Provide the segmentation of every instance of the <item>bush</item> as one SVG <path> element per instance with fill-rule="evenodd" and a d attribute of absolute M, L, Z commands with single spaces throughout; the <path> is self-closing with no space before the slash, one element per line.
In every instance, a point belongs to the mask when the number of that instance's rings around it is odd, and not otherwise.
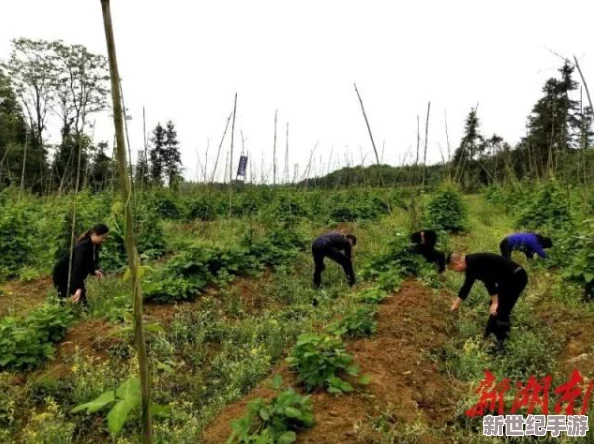
<path fill-rule="evenodd" d="M 12 277 L 16 276 L 21 268 L 30 263 L 33 250 L 33 242 L 36 234 L 29 216 L 24 208 L 16 208 L 2 207 L 0 211 L 0 276 Z"/>
<path fill-rule="evenodd" d="M 64 337 L 66 330 L 72 321 L 73 317 L 72 313 L 68 308 L 55 304 L 48 303 L 30 313 L 28 317 L 22 320 L 10 317 L 6 317 L 0 320 L 0 370 L 28 370 L 34 368 L 46 359 L 51 357 L 55 350 L 53 344 L 59 341 Z"/>
<path fill-rule="evenodd" d="M 289 444 L 296 441 L 296 431 L 306 428 L 311 428 L 314 424 L 313 406 L 310 396 L 302 396 L 297 393 L 291 388 L 279 393 L 269 403 L 260 397 L 248 402 L 246 416 L 232 422 L 233 433 L 228 440 L 227 444 L 252 444 Z M 277 375 L 273 382 L 273 388 L 279 391 L 282 380 Z"/>
<path fill-rule="evenodd" d="M 443 230 L 449 232 L 461 232 L 465 230 L 467 225 L 467 209 L 459 192 L 451 187 L 446 187 L 438 191 L 428 205 L 426 217 L 429 226 L 436 230 Z"/>
<path fill-rule="evenodd" d="M 535 229 L 547 226 L 556 229 L 562 229 L 572 224 L 572 218 L 570 213 L 567 193 L 561 190 L 555 182 L 549 182 L 541 189 L 538 194 L 529 200 L 524 202 L 522 212 L 516 223 L 517 227 L 525 227 L 529 229 Z"/>
<path fill-rule="evenodd" d="M 353 364 L 353 357 L 346 351 L 345 346 L 340 338 L 329 336 L 322 336 L 310 333 L 300 335 L 296 344 L 292 351 L 291 356 L 286 359 L 290 367 L 297 370 L 299 374 L 298 380 L 304 384 L 307 391 L 311 391 L 317 388 L 327 388 L 330 393 L 340 394 L 344 392 L 351 392 L 354 387 L 338 375 L 344 373 L 354 376 L 359 375 L 359 368 Z"/>
<path fill-rule="evenodd" d="M 334 324 L 329 327 L 329 332 L 338 336 L 349 338 L 357 338 L 370 336 L 376 332 L 377 327 L 377 323 L 375 319 L 377 312 L 376 308 L 371 306 L 360 306 L 345 315 L 339 322 Z"/>

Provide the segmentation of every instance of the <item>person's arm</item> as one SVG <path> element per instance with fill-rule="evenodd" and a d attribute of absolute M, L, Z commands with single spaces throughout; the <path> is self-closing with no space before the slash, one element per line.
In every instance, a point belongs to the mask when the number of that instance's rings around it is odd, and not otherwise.
<path fill-rule="evenodd" d="M 344 238 L 344 243 L 343 250 L 346 257 L 350 260 L 351 260 L 352 256 L 352 247 L 348 239 Z"/>
<path fill-rule="evenodd" d="M 491 300 L 490 313 L 491 315 L 495 315 L 497 314 L 498 304 L 498 296 L 499 295 L 495 294 L 491 296 Z"/>
<path fill-rule="evenodd" d="M 72 264 L 70 280 L 70 292 L 72 293 L 82 289 L 84 285 L 84 277 L 85 262 L 87 259 L 88 249 L 86 243 L 81 243 L 75 247 L 72 260 Z"/>
<path fill-rule="evenodd" d="M 548 258 L 547 257 L 547 255 L 539 243 L 535 240 L 530 247 L 538 256 L 544 259 Z"/>
<path fill-rule="evenodd" d="M 100 278 L 103 277 L 103 270 L 101 269 L 100 262 L 100 247 L 93 247 L 96 248 L 94 258 L 92 269 L 94 275 Z"/>
<path fill-rule="evenodd" d="M 475 277 L 467 274 L 465 281 L 458 294 L 458 297 L 454 301 L 451 307 L 451 311 L 456 311 L 467 297 L 475 281 Z"/>

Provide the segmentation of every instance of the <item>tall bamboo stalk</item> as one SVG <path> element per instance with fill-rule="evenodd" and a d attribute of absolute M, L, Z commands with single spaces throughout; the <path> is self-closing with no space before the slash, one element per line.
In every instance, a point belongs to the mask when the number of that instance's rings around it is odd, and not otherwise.
<path fill-rule="evenodd" d="M 423 175 L 422 185 L 423 189 L 425 187 L 426 171 L 426 161 L 427 157 L 428 139 L 429 123 L 430 111 L 430 102 L 428 102 L 427 114 L 426 121 L 425 138 L 424 149 Z"/>
<path fill-rule="evenodd" d="M 289 122 L 287 122 L 286 127 L 286 144 L 285 159 L 284 176 L 284 180 L 285 184 L 288 183 L 289 179 Z"/>
<path fill-rule="evenodd" d="M 274 128 L 274 132 L 273 153 L 273 185 L 276 185 L 277 173 L 276 151 L 277 131 L 277 122 L 278 110 L 275 111 Z"/>
<path fill-rule="evenodd" d="M 230 150 L 229 167 L 229 181 L 230 185 L 232 183 L 233 173 L 233 159 L 234 137 L 234 130 L 236 117 L 237 99 L 237 92 L 235 95 L 234 104 L 233 117 L 232 121 L 231 144 Z"/>
<path fill-rule="evenodd" d="M 144 444 L 151 444 L 153 440 L 153 429 L 150 408 L 150 398 L 151 394 L 150 385 L 149 360 L 147 355 L 143 322 L 143 315 L 142 296 L 138 273 L 139 259 L 135 244 L 132 209 L 131 184 L 127 171 L 127 165 L 121 91 L 120 86 L 120 80 L 110 6 L 110 0 L 101 0 L 109 62 L 111 82 L 111 89 L 113 105 L 113 119 L 116 132 L 118 164 L 121 190 L 125 213 L 125 244 L 132 285 L 134 306 L 135 335 L 138 357 L 141 388 L 141 406 Z"/>

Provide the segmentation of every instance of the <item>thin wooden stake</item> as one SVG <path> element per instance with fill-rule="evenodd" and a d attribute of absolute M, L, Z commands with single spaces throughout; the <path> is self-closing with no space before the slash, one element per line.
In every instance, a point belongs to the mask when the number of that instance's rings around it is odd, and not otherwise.
<path fill-rule="evenodd" d="M 146 348 L 143 318 L 142 293 L 138 273 L 138 267 L 139 259 L 135 244 L 132 209 L 131 204 L 131 186 L 129 177 L 126 170 L 127 165 L 121 91 L 120 86 L 120 80 L 110 7 L 110 0 L 101 0 L 110 70 L 114 125 L 116 130 L 118 163 L 120 182 L 125 211 L 125 243 L 133 291 L 135 330 L 136 346 L 138 355 L 141 390 L 141 413 L 143 429 L 143 444 L 153 444 L 153 433 L 152 418 L 150 410 L 150 378 L 149 363 Z"/>
<path fill-rule="evenodd" d="M 430 111 L 430 101 L 428 104 L 426 122 L 425 136 L 424 153 L 423 177 L 422 185 L 423 189 L 425 187 L 426 171 L 426 161 L 427 157 L 428 139 L 429 123 Z"/>

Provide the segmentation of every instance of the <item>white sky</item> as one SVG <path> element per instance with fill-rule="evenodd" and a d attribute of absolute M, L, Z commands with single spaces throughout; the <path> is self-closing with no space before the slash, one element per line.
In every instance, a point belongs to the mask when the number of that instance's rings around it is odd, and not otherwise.
<path fill-rule="evenodd" d="M 126 104 L 133 118 L 129 125 L 132 150 L 136 152 L 143 145 L 142 106 L 146 107 L 148 129 L 171 118 L 177 126 L 186 178 L 196 179 L 198 149 L 203 163 L 207 139 L 211 139 L 208 163 L 210 171 L 227 117 L 232 110 L 234 94 L 238 93 L 234 164 L 236 170 L 243 132 L 259 180 L 262 155 L 267 169 L 271 168 L 275 109 L 279 112 L 278 138 L 279 176 L 284 172 L 285 124 L 290 121 L 290 172 L 296 162 L 302 175 L 313 147 L 319 141 L 314 157 L 318 174 L 325 170 L 332 150 L 331 169 L 345 164 L 347 156 L 358 164 L 365 155 L 365 166 L 373 161 L 372 147 L 352 83 L 357 82 L 379 151 L 385 141 L 384 163 L 401 164 L 409 148 L 416 149 L 416 115 L 420 113 L 422 134 L 428 100 L 431 104 L 428 162 L 440 161 L 440 145 L 446 151 L 444 116 L 446 110 L 452 152 L 459 143 L 466 114 L 476 103 L 485 136 L 496 132 L 514 145 L 524 134 L 526 119 L 545 82 L 562 63 L 548 48 L 567 56 L 577 55 L 589 85 L 594 90 L 594 41 L 591 30 L 594 1 L 506 0 L 496 2 L 448 0 L 398 2 L 394 1 L 306 0 L 297 1 L 231 0 L 202 1 L 180 0 L 112 0 L 116 42 Z M 11 37 L 57 39 L 85 45 L 93 52 L 106 54 L 100 0 L 17 0 L 3 5 L 0 17 L 0 59 L 9 56 Z M 113 141 L 113 123 L 106 113 L 98 115 L 94 139 Z M 227 138 L 220 158 L 224 161 L 231 139 Z M 60 127 L 53 126 L 49 135 L 55 142 Z"/>

